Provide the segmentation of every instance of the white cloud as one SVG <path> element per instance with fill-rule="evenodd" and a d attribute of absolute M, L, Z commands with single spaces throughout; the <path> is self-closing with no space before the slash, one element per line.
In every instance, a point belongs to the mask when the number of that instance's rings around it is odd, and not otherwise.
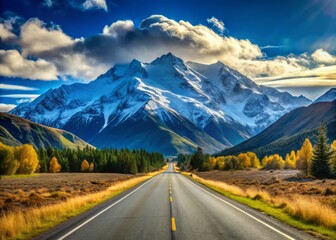
<path fill-rule="evenodd" d="M 225 27 L 223 21 L 222 21 L 218 19 L 213 16 L 212 17 L 207 19 L 207 22 L 211 24 L 218 29 L 221 34 L 223 34 L 225 29 Z"/>
<path fill-rule="evenodd" d="M 84 5 L 82 5 L 85 10 L 92 9 L 105 9 L 103 10 L 108 11 L 107 4 L 106 5 L 106 0 L 87 0 L 82 4 Z"/>
<path fill-rule="evenodd" d="M 323 49 L 318 49 L 312 54 L 312 58 L 318 63 L 327 64 L 331 64 L 336 63 L 336 57 L 332 55 Z"/>
<path fill-rule="evenodd" d="M 59 48 L 68 46 L 74 43 L 74 40 L 69 36 L 63 33 L 61 29 L 48 29 L 45 27 L 43 22 L 38 19 L 30 19 L 22 26 L 21 33 L 21 43 L 23 50 L 23 54 L 26 55 L 33 54 L 37 54 L 46 51 L 50 51 Z"/>
<path fill-rule="evenodd" d="M 18 17 L 11 17 L 11 18 L 4 20 L 0 23 L 0 41 L 7 43 L 10 43 L 16 40 L 17 37 L 13 31 L 13 24 L 17 21 Z"/>
<path fill-rule="evenodd" d="M 112 23 L 110 26 L 106 25 L 105 26 L 103 30 L 103 34 L 105 35 L 109 35 L 113 37 L 117 37 L 124 36 L 129 32 L 134 31 L 134 25 L 133 21 L 129 20 L 119 20 L 119 21 Z"/>
<path fill-rule="evenodd" d="M 29 87 L 17 85 L 7 84 L 0 84 L 0 89 L 14 90 L 18 90 L 29 91 L 40 90 L 37 88 Z"/>
<path fill-rule="evenodd" d="M 16 35 L 11 31 L 12 29 L 7 25 L 3 23 L 0 23 L 0 39 L 3 41 L 8 41 L 12 40 L 16 38 Z"/>
<path fill-rule="evenodd" d="M 23 98 L 23 99 L 16 100 L 17 104 L 22 104 L 23 103 L 30 102 L 33 100 L 31 99 L 27 99 Z"/>
<path fill-rule="evenodd" d="M 46 61 L 40 58 L 35 61 L 26 59 L 16 50 L 0 50 L 0 76 L 28 78 L 35 80 L 37 79 L 42 80 L 57 80 L 57 72 L 56 68 L 53 64 Z"/>
<path fill-rule="evenodd" d="M 32 100 L 38 97 L 40 95 L 36 94 L 9 94 L 5 95 L 0 95 L 0 97 L 9 98 L 21 98 L 32 99 Z"/>
<path fill-rule="evenodd" d="M 17 106 L 13 104 L 8 104 L 0 103 L 0 112 L 8 112 L 14 108 Z"/>
<path fill-rule="evenodd" d="M 73 49 L 75 44 L 78 42 L 83 41 L 82 39 L 73 39 L 58 28 L 47 28 L 44 22 L 37 19 L 30 19 L 22 26 L 21 35 L 21 39 L 23 54 L 26 55 L 36 57 L 41 57 L 56 66 L 57 70 L 57 73 L 65 79 L 67 75 L 71 75 L 73 77 L 81 79 L 90 80 L 102 73 L 102 68 L 99 64 L 95 63 L 95 60 L 81 53 L 77 52 Z"/>
<path fill-rule="evenodd" d="M 168 47 L 168 50 L 175 45 L 175 49 L 178 50 L 178 55 L 187 60 L 195 59 L 202 62 L 210 62 L 216 60 L 221 60 L 228 63 L 234 59 L 255 59 L 262 56 L 262 53 L 259 47 L 248 40 L 242 40 L 231 37 L 224 37 L 219 35 L 212 30 L 202 25 L 193 25 L 188 22 L 181 20 L 177 22 L 175 20 L 169 19 L 161 15 L 154 15 L 142 21 L 140 28 L 148 31 L 154 35 L 151 36 L 155 39 L 155 34 L 161 34 L 163 45 Z"/>
<path fill-rule="evenodd" d="M 42 3 L 42 5 L 47 7 L 50 8 L 54 5 L 55 5 L 55 2 L 52 0 L 44 0 Z"/>
<path fill-rule="evenodd" d="M 330 75 L 323 74 L 318 72 L 322 66 L 335 66 L 335 56 L 322 49 L 317 50 L 311 54 L 305 53 L 298 55 L 281 56 L 269 59 L 262 53 L 262 48 L 271 48 L 279 46 L 270 46 L 260 47 L 247 39 L 238 39 L 231 36 L 224 36 L 203 25 L 194 25 L 184 20 L 176 21 L 161 15 L 152 15 L 141 22 L 137 28 L 131 20 L 120 20 L 105 26 L 100 34 L 85 38 L 75 39 L 65 33 L 58 27 L 47 27 L 45 23 L 37 19 L 30 19 L 21 28 L 20 42 L 22 49 L 23 56 L 16 50 L 12 50 L 11 55 L 15 55 L 21 69 L 12 62 L 8 63 L 0 62 L 0 75 L 28 77 L 36 80 L 41 72 L 46 73 L 42 77 L 46 80 L 54 79 L 58 76 L 65 79 L 69 76 L 85 81 L 94 79 L 116 63 L 130 61 L 135 58 L 147 62 L 167 52 L 171 52 L 185 60 L 206 63 L 220 61 L 263 84 L 282 87 L 289 84 L 292 78 L 292 85 L 302 85 L 299 79 L 309 78 L 309 86 L 314 83 L 323 86 L 335 84 Z M 220 29 L 224 29 L 224 23 L 215 18 L 210 18 L 209 22 Z M 37 67 L 39 61 L 40 71 L 25 71 L 23 66 L 29 65 L 31 70 Z M 7 56 L 11 52 L 2 50 L 1 54 Z M 302 77 L 298 74 L 309 72 L 309 76 Z M 48 71 L 40 69 L 43 64 L 44 68 L 50 67 Z"/>

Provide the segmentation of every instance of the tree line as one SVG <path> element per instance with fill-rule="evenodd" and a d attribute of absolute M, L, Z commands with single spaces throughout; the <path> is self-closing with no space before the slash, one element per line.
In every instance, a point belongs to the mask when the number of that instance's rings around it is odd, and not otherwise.
<path fill-rule="evenodd" d="M 48 172 L 52 173 L 63 172 L 109 172 L 131 174 L 144 173 L 159 169 L 165 165 L 165 163 L 163 155 L 155 152 L 151 153 L 142 149 L 138 150 L 120 149 L 97 149 L 86 147 L 83 149 L 65 149 L 61 150 L 52 148 L 43 149 L 45 148 L 35 149 L 31 144 L 26 144 L 16 147 L 6 145 L 0 142 L 0 175 L 6 175 L 21 174 L 44 173 Z"/>
<path fill-rule="evenodd" d="M 254 152 L 241 153 L 236 156 L 232 155 L 226 156 L 219 156 L 215 157 L 208 154 L 204 154 L 202 148 L 197 148 L 194 154 L 179 154 L 177 158 L 178 164 L 182 169 L 187 170 L 205 171 L 214 170 L 240 170 L 248 168 L 252 168 L 272 170 L 279 169 L 297 169 L 301 170 L 302 174 L 306 176 L 313 176 L 317 178 L 321 178 L 336 177 L 336 140 L 333 141 L 331 145 L 328 145 L 327 130 L 325 125 L 321 123 L 316 137 L 317 141 L 314 147 L 308 138 L 305 139 L 300 149 L 296 152 L 292 150 L 284 159 L 278 154 L 269 155 L 260 160 Z"/>

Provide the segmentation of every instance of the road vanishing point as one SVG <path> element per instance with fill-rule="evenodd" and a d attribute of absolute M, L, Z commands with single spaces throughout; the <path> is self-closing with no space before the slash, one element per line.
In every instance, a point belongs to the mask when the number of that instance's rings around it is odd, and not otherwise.
<path fill-rule="evenodd" d="M 174 171 L 174 167 L 171 162 L 166 171 L 136 186 L 84 213 L 61 224 L 34 239 L 54 239 L 61 240 L 65 239 L 86 240 L 96 239 L 101 240 L 146 239 L 150 240 L 157 239 L 161 240 L 168 239 L 212 240 L 217 239 L 254 240 L 302 239 L 306 240 L 315 239 L 310 235 L 287 225 L 275 219 L 249 207 L 227 198 L 212 190 Z"/>

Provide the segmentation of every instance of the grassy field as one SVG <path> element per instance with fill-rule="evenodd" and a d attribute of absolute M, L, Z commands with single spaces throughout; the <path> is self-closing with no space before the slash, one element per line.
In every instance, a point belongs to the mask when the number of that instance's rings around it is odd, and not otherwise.
<path fill-rule="evenodd" d="M 83 196 L 92 193 L 98 192 L 106 189 L 110 186 L 117 182 L 123 181 L 134 178 L 134 175 L 126 174 L 104 173 L 69 173 L 49 174 L 22 175 L 15 175 L 2 177 L 0 187 L 0 214 L 18 209 L 25 210 L 26 208 L 39 207 L 60 202 L 75 196 Z"/>
<path fill-rule="evenodd" d="M 78 173 L 56 174 L 43 174 L 30 178 L 9 178 L 1 179 L 1 195 L 6 195 L 0 218 L 0 239 L 29 239 L 64 221 L 81 213 L 152 177 L 160 172 L 137 176 L 120 174 L 86 174 Z M 19 186 L 20 190 L 14 190 Z M 13 207 L 18 205 L 20 207 Z"/>
<path fill-rule="evenodd" d="M 274 171 L 270 172 L 253 170 L 251 171 L 222 172 L 216 171 L 193 174 L 193 179 L 217 191 L 230 198 L 262 211 L 291 225 L 323 239 L 336 239 L 336 210 L 334 203 L 336 191 L 335 186 L 336 180 L 305 180 L 297 178 L 297 172 L 293 171 Z M 312 187 L 315 191 L 311 191 Z M 188 175 L 191 173 L 184 173 Z"/>

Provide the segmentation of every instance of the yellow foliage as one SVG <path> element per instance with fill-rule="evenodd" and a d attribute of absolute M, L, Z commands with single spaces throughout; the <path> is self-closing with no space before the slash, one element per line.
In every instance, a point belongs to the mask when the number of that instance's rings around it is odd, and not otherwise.
<path fill-rule="evenodd" d="M 17 159 L 20 163 L 17 173 L 22 174 L 30 174 L 34 173 L 37 168 L 39 164 L 38 156 L 35 150 L 32 145 L 27 144 L 23 145 L 15 148 L 14 153 L 15 159 Z"/>
<path fill-rule="evenodd" d="M 250 167 L 256 168 L 260 168 L 260 161 L 256 154 L 253 152 L 248 152 L 246 153 L 247 155 L 250 159 Z"/>
<path fill-rule="evenodd" d="M 275 155 L 266 156 L 263 158 L 262 163 L 264 168 L 267 169 L 283 169 L 283 168 L 285 164 L 284 160 L 282 158 L 279 154 L 273 154 Z"/>
<path fill-rule="evenodd" d="M 0 142 L 0 174 L 8 175 L 12 175 L 16 173 L 16 172 L 19 167 L 20 163 L 16 160 L 14 158 L 14 148 L 10 146 L 8 146 Z"/>
<path fill-rule="evenodd" d="M 285 169 L 295 169 L 296 167 L 296 155 L 294 151 L 292 150 L 290 154 L 286 154 L 285 167 Z"/>
<path fill-rule="evenodd" d="M 332 150 L 335 151 L 336 151 L 336 140 L 334 140 L 331 145 Z"/>
<path fill-rule="evenodd" d="M 85 172 L 89 170 L 89 165 L 88 161 L 84 159 L 81 164 L 81 171 Z"/>
<path fill-rule="evenodd" d="M 61 165 L 58 162 L 57 158 L 55 157 L 53 157 L 50 161 L 49 172 L 52 173 L 59 173 L 61 169 Z"/>
<path fill-rule="evenodd" d="M 215 168 L 220 170 L 224 170 L 225 164 L 224 156 L 220 156 L 216 158 L 216 166 Z"/>
<path fill-rule="evenodd" d="M 213 169 L 214 169 L 216 164 L 216 158 L 215 157 L 211 157 L 209 158 L 210 168 Z"/>
<path fill-rule="evenodd" d="M 251 164 L 250 159 L 247 154 L 243 153 L 240 153 L 238 156 L 238 158 L 243 168 L 246 168 L 250 167 Z"/>
<path fill-rule="evenodd" d="M 307 138 L 306 138 L 300 150 L 298 151 L 297 156 L 297 164 L 296 164 L 298 169 L 302 170 L 305 175 L 307 175 L 309 174 L 309 170 L 313 153 L 313 148 L 311 143 L 309 139 Z"/>
<path fill-rule="evenodd" d="M 89 171 L 92 172 L 93 172 L 94 168 L 94 163 L 92 161 L 89 166 Z"/>

